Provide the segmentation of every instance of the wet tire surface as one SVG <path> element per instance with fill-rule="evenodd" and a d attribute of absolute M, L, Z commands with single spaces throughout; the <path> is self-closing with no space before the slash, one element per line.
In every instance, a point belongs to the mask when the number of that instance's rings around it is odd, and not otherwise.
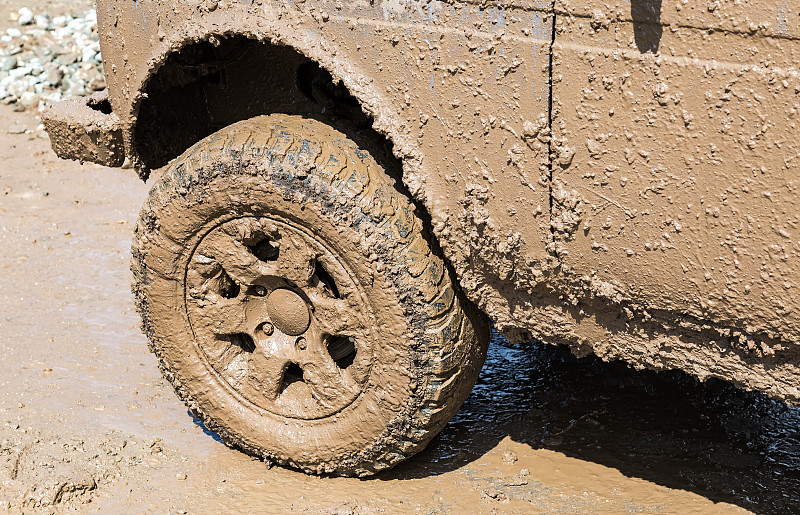
<path fill-rule="evenodd" d="M 479 373 L 488 341 L 488 322 L 455 291 L 443 261 L 430 250 L 420 218 L 371 155 L 331 127 L 299 116 L 269 115 L 235 123 L 197 143 L 167 168 L 152 188 L 137 222 L 132 250 L 133 290 L 143 329 L 165 375 L 189 409 L 232 446 L 273 463 L 287 464 L 309 473 L 364 476 L 384 470 L 421 450 L 459 409 Z M 341 366 L 334 360 L 334 340 L 351 337 L 351 361 Z"/>

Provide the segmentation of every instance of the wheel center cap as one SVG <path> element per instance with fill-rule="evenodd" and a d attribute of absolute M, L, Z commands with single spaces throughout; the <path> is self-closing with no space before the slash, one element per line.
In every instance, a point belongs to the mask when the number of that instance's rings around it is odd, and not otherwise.
<path fill-rule="evenodd" d="M 309 309 L 304 299 L 296 293 L 287 289 L 276 289 L 271 293 L 267 299 L 267 310 L 271 321 L 277 329 L 286 334 L 292 336 L 296 336 L 304 333 L 308 328 L 310 324 L 310 318 Z"/>

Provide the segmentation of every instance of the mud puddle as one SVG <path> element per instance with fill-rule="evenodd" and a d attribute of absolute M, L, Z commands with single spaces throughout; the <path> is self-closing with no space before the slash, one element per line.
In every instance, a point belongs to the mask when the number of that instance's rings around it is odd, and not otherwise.
<path fill-rule="evenodd" d="M 226 447 L 189 415 L 161 376 L 140 332 L 129 289 L 128 257 L 132 225 L 148 189 L 131 172 L 57 161 L 44 141 L 34 136 L 6 134 L 11 123 L 34 125 L 33 115 L 0 109 L 0 364 L 0 511 L 46 512 L 70 509 L 103 512 L 195 513 L 199 512 L 400 513 L 725 513 L 738 512 L 787 513 L 800 511 L 800 411 L 717 381 L 701 384 L 681 373 L 636 372 L 619 363 L 605 364 L 594 358 L 576 359 L 563 349 L 536 344 L 510 348 L 496 336 L 479 383 L 458 416 L 424 452 L 395 469 L 372 479 L 318 478 L 264 464 Z"/>
<path fill-rule="evenodd" d="M 714 501 L 734 504 L 761 513 L 787 513 L 800 511 L 800 410 L 756 394 L 742 391 L 725 382 L 714 380 L 703 383 L 681 372 L 636 371 L 621 362 L 605 363 L 594 357 L 576 359 L 566 348 L 556 348 L 535 342 L 513 347 L 495 333 L 489 355 L 477 386 L 461 411 L 435 442 L 415 460 L 432 473 L 454 468 L 478 459 L 506 439 L 538 449 L 560 452 L 567 456 L 617 469 L 626 476 L 640 478 L 663 486 L 693 492 Z"/>

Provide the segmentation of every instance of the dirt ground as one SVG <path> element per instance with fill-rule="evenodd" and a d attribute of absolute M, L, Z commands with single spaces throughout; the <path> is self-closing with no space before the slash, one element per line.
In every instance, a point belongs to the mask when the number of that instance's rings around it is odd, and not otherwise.
<path fill-rule="evenodd" d="M 481 381 L 456 419 L 426 451 L 390 472 L 367 480 L 311 477 L 291 470 L 272 468 L 224 445 L 189 415 L 160 374 L 140 331 L 130 292 L 129 252 L 132 227 L 147 190 L 132 171 L 56 160 L 46 140 L 34 133 L 10 134 L 9 127 L 36 127 L 33 115 L 0 108 L 0 338 L 0 511 L 79 510 L 170 513 L 221 512 L 390 513 L 679 513 L 784 512 L 800 507 L 798 483 L 798 412 L 762 397 L 741 392 L 721 383 L 700 384 L 681 374 L 636 373 L 622 365 L 572 359 L 565 350 L 534 344 L 521 348 L 507 348 L 501 338 L 495 338 Z"/>

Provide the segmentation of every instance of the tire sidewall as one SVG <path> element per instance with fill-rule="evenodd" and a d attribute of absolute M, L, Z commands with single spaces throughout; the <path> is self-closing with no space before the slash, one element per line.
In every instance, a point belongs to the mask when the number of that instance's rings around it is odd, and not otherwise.
<path fill-rule="evenodd" d="M 133 288 L 144 331 L 163 373 L 192 412 L 227 443 L 268 460 L 295 466 L 308 472 L 367 475 L 391 466 L 423 449 L 460 407 L 478 376 L 488 345 L 488 320 L 453 287 L 453 277 L 435 253 L 412 204 L 372 158 L 341 133 L 318 122 L 285 115 L 269 115 L 238 122 L 202 140 L 173 162 L 152 188 L 137 224 L 132 250 Z M 194 338 L 186 304 L 187 263 L 205 234 L 226 221 L 246 216 L 275 218 L 302 227 L 341 260 L 370 302 L 374 335 L 371 339 L 372 365 L 360 397 L 336 414 L 313 421 L 286 418 L 242 402 L 240 396 L 210 366 Z"/>
<path fill-rule="evenodd" d="M 151 273 L 144 293 L 151 338 L 165 372 L 193 413 L 198 414 L 209 428 L 219 433 L 225 440 L 258 454 L 269 448 L 273 453 L 263 457 L 305 468 L 317 466 L 322 461 L 346 461 L 383 437 L 387 427 L 398 424 L 414 402 L 411 345 L 415 331 L 401 308 L 405 300 L 389 278 L 402 276 L 402 270 L 392 270 L 392 261 L 383 264 L 383 273 L 377 273 L 368 258 L 376 241 L 357 232 L 347 223 L 334 223 L 333 214 L 359 216 L 361 224 L 380 225 L 381 221 L 367 217 L 356 207 L 356 198 L 310 176 L 303 180 L 287 180 L 283 173 L 262 173 L 264 161 L 223 152 L 216 156 L 193 156 L 191 149 L 178 166 L 168 169 L 160 181 L 160 190 L 170 190 L 170 183 L 185 184 L 184 191 L 164 205 L 156 222 L 160 229 L 156 237 L 148 240 L 143 253 L 157 255 L 168 263 L 166 275 Z M 291 222 L 310 230 L 343 260 L 369 298 L 374 316 L 372 348 L 374 359 L 362 393 L 346 408 L 332 416 L 314 420 L 302 420 L 282 417 L 247 402 L 213 371 L 195 339 L 185 305 L 185 282 L 188 262 L 203 236 L 224 222 L 242 217 L 270 217 Z"/>

